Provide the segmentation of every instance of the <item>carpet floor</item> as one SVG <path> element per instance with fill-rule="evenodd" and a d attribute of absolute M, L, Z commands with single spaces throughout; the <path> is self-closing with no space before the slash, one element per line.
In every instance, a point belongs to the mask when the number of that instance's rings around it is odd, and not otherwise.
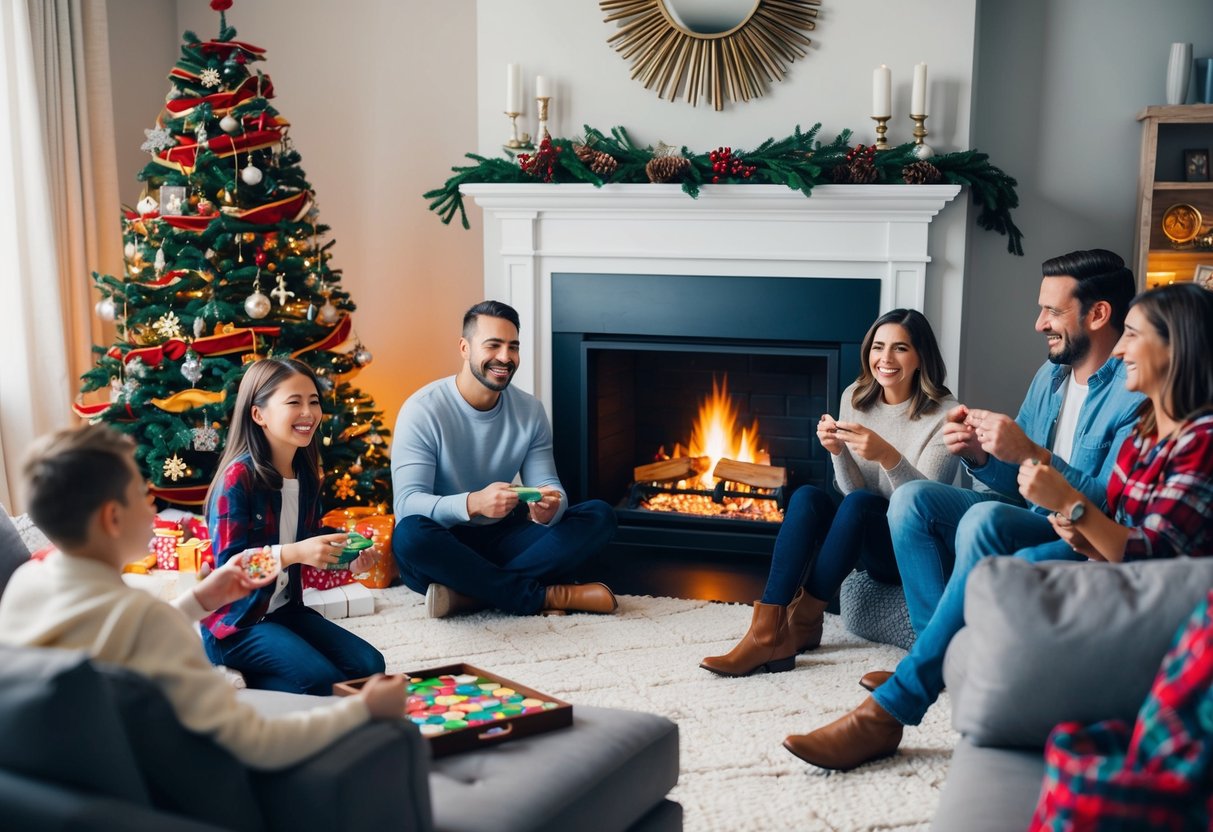
<path fill-rule="evenodd" d="M 389 672 L 401 672 L 463 661 L 572 703 L 652 712 L 672 719 L 680 728 L 681 776 L 670 797 L 683 805 L 685 830 L 783 830 L 853 832 L 860 830 L 927 830 L 959 735 L 951 729 L 946 692 L 921 725 L 907 729 L 899 754 L 848 773 L 832 773 L 802 763 L 780 745 L 787 734 L 807 732 L 845 713 L 866 695 L 856 682 L 868 670 L 894 668 L 904 651 L 866 641 L 845 631 L 838 616 L 827 615 L 823 647 L 798 657 L 794 671 L 730 680 L 698 668 L 703 656 L 724 653 L 743 635 L 752 615 L 749 606 L 646 596 L 620 596 L 620 611 L 614 616 L 515 617 L 493 612 L 440 620 L 426 619 L 424 598 L 401 586 L 376 592 L 376 614 L 340 622 L 382 650 Z"/>

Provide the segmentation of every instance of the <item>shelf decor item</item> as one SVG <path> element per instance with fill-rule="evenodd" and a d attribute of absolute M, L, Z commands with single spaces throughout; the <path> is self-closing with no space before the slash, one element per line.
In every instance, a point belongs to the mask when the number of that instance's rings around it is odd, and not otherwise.
<path fill-rule="evenodd" d="M 1195 206 L 1184 203 L 1180 203 L 1171 206 L 1165 211 L 1162 221 L 1162 229 L 1167 239 L 1176 244 L 1183 244 L 1191 242 L 1198 236 L 1202 227 L 1203 219 L 1201 213 Z"/>
<path fill-rule="evenodd" d="M 1193 276 L 1193 280 L 1196 284 L 1208 289 L 1213 290 L 1213 265 L 1202 265 L 1196 265 Z"/>
<path fill-rule="evenodd" d="M 1184 150 L 1184 162 L 1185 180 L 1189 182 L 1205 182 L 1210 180 L 1209 163 L 1209 150 L 1204 148 Z"/>
<path fill-rule="evenodd" d="M 1192 68 L 1192 43 L 1173 43 L 1171 47 L 1166 78 L 1166 104 L 1171 105 L 1180 105 L 1186 103 Z"/>

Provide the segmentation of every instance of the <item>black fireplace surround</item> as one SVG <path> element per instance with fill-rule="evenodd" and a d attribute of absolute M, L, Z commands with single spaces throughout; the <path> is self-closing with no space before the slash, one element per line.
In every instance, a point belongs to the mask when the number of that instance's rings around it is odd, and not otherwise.
<path fill-rule="evenodd" d="M 628 509 L 626 498 L 634 466 L 653 461 L 659 446 L 670 452 L 675 442 L 686 442 L 701 401 L 726 377 L 730 396 L 739 411 L 738 425 L 749 427 L 757 418 L 762 445 L 770 452 L 771 463 L 789 469 L 789 492 L 805 482 L 826 487 L 832 477 L 827 454 L 815 440 L 815 426 L 822 412 L 837 413 L 840 392 L 857 375 L 861 339 L 879 310 L 880 282 L 875 279 L 837 278 L 692 276 L 558 273 L 552 275 L 552 413 L 556 463 L 571 500 L 601 499 L 615 506 L 620 530 L 593 572 L 621 583 L 620 569 L 633 576 L 678 563 L 740 563 L 765 574 L 778 524 L 745 520 L 698 518 Z M 702 581 L 669 593 L 693 597 L 728 597 L 728 591 Z M 625 577 L 620 592 L 654 591 L 648 583 L 630 587 Z"/>

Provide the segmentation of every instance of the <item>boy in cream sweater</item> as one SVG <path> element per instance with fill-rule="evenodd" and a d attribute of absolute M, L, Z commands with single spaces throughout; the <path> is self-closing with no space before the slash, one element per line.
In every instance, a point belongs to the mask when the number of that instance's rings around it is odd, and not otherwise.
<path fill-rule="evenodd" d="M 133 445 L 127 437 L 102 424 L 43 436 L 31 449 L 24 468 L 30 517 L 59 549 L 43 560 L 22 565 L 14 574 L 0 600 L 0 642 L 18 646 L 82 649 L 95 659 L 124 666 L 152 680 L 167 697 L 184 727 L 209 736 L 247 766 L 267 770 L 287 767 L 323 749 L 339 737 L 371 719 L 398 719 L 404 715 L 404 677 L 374 677 L 359 694 L 331 705 L 269 718 L 237 700 L 235 691 L 209 662 L 191 622 L 277 577 L 273 573 L 253 581 L 243 568 L 243 558 L 233 558 L 170 606 L 142 590 L 127 587 L 121 579 L 121 566 L 145 553 L 155 511 L 133 457 Z"/>

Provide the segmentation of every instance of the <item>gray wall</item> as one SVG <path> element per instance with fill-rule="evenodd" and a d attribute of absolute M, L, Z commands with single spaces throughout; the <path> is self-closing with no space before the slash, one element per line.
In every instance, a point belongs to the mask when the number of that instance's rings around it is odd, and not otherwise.
<path fill-rule="evenodd" d="M 984 0 L 979 3 L 973 113 L 973 145 L 1018 179 L 1021 204 L 1014 218 L 1026 234 L 1023 259 L 1006 254 L 1003 238 L 985 233 L 971 233 L 962 338 L 961 397 L 970 404 L 1016 413 L 1029 379 L 1047 354 L 1042 337 L 1033 331 L 1041 261 L 1075 249 L 1102 247 L 1118 252 L 1131 264 L 1141 130 L 1134 117 L 1144 106 L 1164 103 L 1165 72 L 1171 42 L 1193 41 L 1195 57 L 1213 56 L 1213 4 L 1206 0 L 1023 0 Z"/>

